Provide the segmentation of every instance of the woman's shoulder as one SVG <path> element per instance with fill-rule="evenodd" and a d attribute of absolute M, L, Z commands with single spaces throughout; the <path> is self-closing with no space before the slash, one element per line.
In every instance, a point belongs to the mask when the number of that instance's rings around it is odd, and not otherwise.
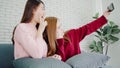
<path fill-rule="evenodd" d="M 67 35 L 69 35 L 70 33 L 70 35 L 74 33 L 76 29 L 71 29 L 69 30 L 68 30 L 64 33 Z"/>
<path fill-rule="evenodd" d="M 20 31 L 27 32 L 28 28 L 27 29 L 27 24 L 25 23 L 20 23 L 16 26 L 16 30 Z"/>

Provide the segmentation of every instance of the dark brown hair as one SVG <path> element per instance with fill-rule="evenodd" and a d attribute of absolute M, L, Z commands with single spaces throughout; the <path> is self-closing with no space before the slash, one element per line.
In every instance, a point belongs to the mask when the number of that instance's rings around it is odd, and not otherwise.
<path fill-rule="evenodd" d="M 37 9 L 37 8 L 41 3 L 44 4 L 41 0 L 28 0 L 26 4 L 25 8 L 22 19 L 21 18 L 21 23 L 27 23 L 31 21 L 33 17 L 33 11 Z"/>

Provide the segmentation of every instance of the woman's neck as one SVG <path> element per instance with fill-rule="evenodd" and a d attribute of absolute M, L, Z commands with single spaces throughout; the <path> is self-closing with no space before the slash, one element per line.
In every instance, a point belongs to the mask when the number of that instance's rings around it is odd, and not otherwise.
<path fill-rule="evenodd" d="M 32 20 L 30 23 L 31 25 L 36 26 L 37 23 L 36 22 Z"/>

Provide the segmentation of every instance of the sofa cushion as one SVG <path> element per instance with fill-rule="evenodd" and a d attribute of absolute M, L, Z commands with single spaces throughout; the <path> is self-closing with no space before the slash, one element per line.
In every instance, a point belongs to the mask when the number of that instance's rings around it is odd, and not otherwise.
<path fill-rule="evenodd" d="M 102 54 L 94 53 L 90 53 L 82 52 L 81 54 L 74 56 L 67 60 L 66 63 L 70 64 L 73 68 L 98 68 L 102 66 L 104 66 L 104 65 L 108 60 L 110 57 L 107 56 Z"/>
<path fill-rule="evenodd" d="M 13 68 L 13 66 L 12 62 L 14 58 L 14 52 L 13 45 L 11 44 L 0 44 L 0 68 Z"/>
<path fill-rule="evenodd" d="M 19 59 L 13 61 L 14 68 L 70 68 L 72 67 L 67 64 L 59 60 L 51 58 L 35 59 L 29 58 L 23 58 Z"/>

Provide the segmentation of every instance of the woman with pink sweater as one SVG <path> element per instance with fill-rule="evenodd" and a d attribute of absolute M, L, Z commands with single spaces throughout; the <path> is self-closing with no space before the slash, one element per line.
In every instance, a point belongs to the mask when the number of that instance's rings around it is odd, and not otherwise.
<path fill-rule="evenodd" d="M 24 12 L 21 22 L 22 23 L 19 23 L 16 27 L 13 32 L 13 35 L 12 40 L 14 44 L 14 55 L 15 59 L 24 58 L 26 57 L 37 58 L 50 57 L 58 59 L 58 58 L 55 57 L 59 57 L 59 59 L 61 59 L 59 55 L 53 54 L 55 55 L 50 55 L 51 53 L 51 49 L 50 51 L 51 46 L 48 46 L 43 38 L 43 35 L 42 35 L 45 28 L 47 24 L 48 23 L 44 22 L 45 11 L 45 7 L 44 3 L 40 0 L 27 0 L 27 1 Z"/>

